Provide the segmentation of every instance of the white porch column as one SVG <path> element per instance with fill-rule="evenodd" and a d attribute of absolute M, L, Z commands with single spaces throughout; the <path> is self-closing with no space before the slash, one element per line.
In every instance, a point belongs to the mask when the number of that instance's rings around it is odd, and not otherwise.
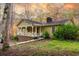
<path fill-rule="evenodd" d="M 29 35 L 27 33 L 27 25 L 26 27 L 26 31 L 25 35 Z"/>
<path fill-rule="evenodd" d="M 33 27 L 32 25 L 32 36 L 34 36 Z"/>
<path fill-rule="evenodd" d="M 35 35 L 37 35 L 37 25 L 35 28 Z"/>
<path fill-rule="evenodd" d="M 40 27 L 40 36 L 42 34 L 41 25 Z"/>

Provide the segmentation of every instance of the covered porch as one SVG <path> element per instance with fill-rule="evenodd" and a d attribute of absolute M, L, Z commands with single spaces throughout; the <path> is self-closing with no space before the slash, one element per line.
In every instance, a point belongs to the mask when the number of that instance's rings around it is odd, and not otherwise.
<path fill-rule="evenodd" d="M 19 27 L 17 31 L 17 35 L 27 36 L 31 37 L 35 37 L 43 35 L 42 34 L 42 27 L 40 26 L 27 26 L 25 27 Z"/>

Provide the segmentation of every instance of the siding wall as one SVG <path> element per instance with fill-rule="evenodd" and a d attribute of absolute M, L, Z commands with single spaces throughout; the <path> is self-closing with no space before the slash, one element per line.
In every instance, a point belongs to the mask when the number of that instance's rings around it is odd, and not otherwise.
<path fill-rule="evenodd" d="M 46 27 L 42 27 L 42 33 L 46 32 L 47 31 L 50 35 L 51 38 L 52 34 L 52 26 L 48 26 Z"/>

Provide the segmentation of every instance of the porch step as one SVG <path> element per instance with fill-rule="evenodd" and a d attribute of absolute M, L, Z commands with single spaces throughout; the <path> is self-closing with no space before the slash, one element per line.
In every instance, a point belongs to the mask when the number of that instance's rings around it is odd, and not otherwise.
<path fill-rule="evenodd" d="M 22 42 L 23 41 L 32 40 L 32 37 L 26 36 L 18 36 L 18 41 Z"/>

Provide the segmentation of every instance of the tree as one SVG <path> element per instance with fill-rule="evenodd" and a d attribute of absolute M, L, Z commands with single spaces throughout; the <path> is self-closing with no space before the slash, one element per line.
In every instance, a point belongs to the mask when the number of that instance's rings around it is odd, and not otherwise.
<path fill-rule="evenodd" d="M 77 16 L 79 16 L 79 9 L 78 11 L 79 7 L 79 4 L 70 3 L 72 4 L 69 3 L 65 3 L 67 4 L 64 4 L 64 11 L 63 12 L 64 16 L 63 14 L 64 18 L 68 18 L 75 26 L 77 24 L 73 21 L 77 20 L 74 18 Z"/>
<path fill-rule="evenodd" d="M 61 11 L 62 13 L 63 5 L 65 4 L 54 4 L 50 3 L 52 4 L 47 4 L 48 15 L 51 17 L 52 17 L 56 20 L 59 15 L 60 17 Z"/>
<path fill-rule="evenodd" d="M 38 15 L 36 15 L 38 19 L 39 17 L 39 21 L 42 22 L 42 20 L 44 17 L 43 18 L 44 15 L 43 10 L 39 8 L 35 10 L 37 14 Z"/>
<path fill-rule="evenodd" d="M 13 9 L 13 5 L 9 3 L 6 3 L 5 5 L 4 12 L 3 20 L 4 18 L 5 17 L 6 23 L 5 24 L 5 28 L 3 32 L 4 39 L 3 44 L 3 50 L 7 50 L 9 47 L 9 43 L 11 39 L 11 36 L 12 32 L 11 34 L 12 26 L 12 21 L 13 23 L 12 19 L 13 20 L 12 18 L 13 14 L 12 16 L 13 11 L 12 13 Z M 5 16 L 6 15 L 6 18 Z"/>
<path fill-rule="evenodd" d="M 42 6 L 44 6 L 40 4 L 36 4 L 36 7 L 34 12 L 37 19 L 41 22 L 44 20 L 46 20 L 44 19 L 48 16 L 47 15 L 46 13 L 48 13 L 44 10 Z"/>
<path fill-rule="evenodd" d="M 64 9 L 63 14 L 64 18 L 69 19 L 72 23 L 73 24 L 75 25 L 74 21 L 75 13 L 76 10 L 74 9 L 67 9 L 69 10 Z"/>
<path fill-rule="evenodd" d="M 29 19 L 30 21 L 31 17 L 31 4 L 27 3 L 26 5 L 25 3 L 25 19 Z"/>

